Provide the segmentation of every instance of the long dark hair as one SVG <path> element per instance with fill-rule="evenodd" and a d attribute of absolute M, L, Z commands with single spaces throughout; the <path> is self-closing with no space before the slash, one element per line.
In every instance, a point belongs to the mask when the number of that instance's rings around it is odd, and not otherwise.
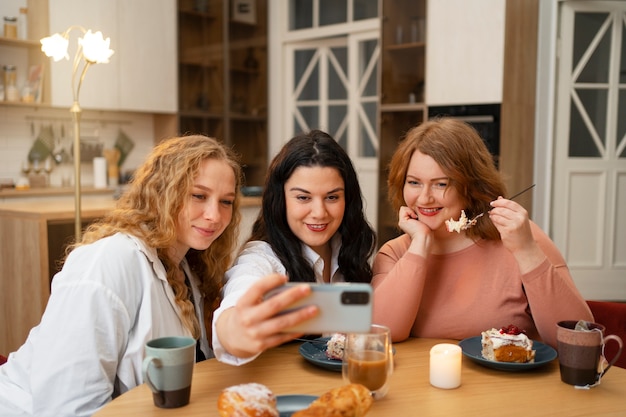
<path fill-rule="evenodd" d="M 272 161 L 266 177 L 261 210 L 253 226 L 251 240 L 260 240 L 268 242 L 285 267 L 290 281 L 315 282 L 314 272 L 311 265 L 302 255 L 300 241 L 291 230 L 287 221 L 284 185 L 298 167 L 329 167 L 337 169 L 343 179 L 345 188 L 345 213 L 338 231 L 343 242 L 338 257 L 339 269 L 347 282 L 371 282 L 372 274 L 369 260 L 375 249 L 375 233 L 365 218 L 361 191 L 356 173 L 349 157 L 340 145 L 328 134 L 319 130 L 314 130 L 306 134 L 302 134 L 291 139 L 281 150 Z"/>

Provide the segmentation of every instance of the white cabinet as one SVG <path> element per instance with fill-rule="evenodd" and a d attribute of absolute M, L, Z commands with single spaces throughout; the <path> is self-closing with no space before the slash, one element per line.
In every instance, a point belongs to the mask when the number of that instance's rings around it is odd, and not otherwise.
<path fill-rule="evenodd" d="M 427 8 L 427 31 L 426 72 L 425 82 L 426 88 L 426 102 L 429 106 L 436 105 L 490 103 L 500 103 L 502 99 L 502 91 L 504 56 L 504 39 L 506 2 L 501 0 L 429 0 Z"/>
<path fill-rule="evenodd" d="M 178 111 L 177 86 L 177 55 L 176 0 L 123 0 L 118 2 L 118 13 L 119 59 L 120 65 L 119 81 L 120 109 L 125 110 L 138 110 L 157 113 L 161 112 L 174 113 Z"/>
<path fill-rule="evenodd" d="M 87 72 L 79 94 L 79 102 L 82 108 L 121 111 L 132 111 L 156 113 L 175 113 L 177 109 L 176 0 L 49 0 L 49 23 L 50 33 L 60 32 L 73 25 L 77 25 L 93 31 L 100 31 L 111 40 L 111 47 L 115 52 L 109 63 L 92 65 Z M 52 93 L 51 104 L 56 107 L 69 107 L 73 102 L 71 81 L 73 56 L 79 34 L 77 30 L 70 35 L 70 61 L 50 62 Z"/>

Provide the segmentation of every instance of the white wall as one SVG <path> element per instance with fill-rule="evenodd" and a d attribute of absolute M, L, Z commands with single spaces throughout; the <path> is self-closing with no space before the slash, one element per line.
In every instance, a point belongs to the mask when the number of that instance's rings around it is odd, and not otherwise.
<path fill-rule="evenodd" d="M 7 178 L 17 182 L 21 175 L 21 162 L 26 161 L 29 152 L 36 138 L 40 134 L 41 126 L 52 125 L 57 139 L 61 139 L 61 125 L 65 125 L 65 142 L 69 148 L 72 141 L 73 129 L 69 109 L 34 108 L 17 106 L 0 106 L 0 178 Z M 135 146 L 122 166 L 122 170 L 134 169 L 141 163 L 154 144 L 153 118 L 151 114 L 113 112 L 85 111 L 82 116 L 81 131 L 81 137 L 98 138 L 105 148 L 112 148 L 118 136 L 120 129 L 131 139 L 135 142 Z M 93 171 L 91 163 L 84 163 L 83 167 L 81 181 L 83 185 L 93 185 Z M 50 175 L 52 185 L 61 186 L 61 167 L 56 167 Z"/>
<path fill-rule="evenodd" d="M 552 188 L 554 132 L 555 111 L 554 107 L 556 84 L 556 67 L 557 33 L 558 0 L 539 1 L 538 53 L 537 60 L 537 74 L 534 151 L 534 182 L 538 185 L 534 195 L 533 204 L 533 219 L 541 228 L 552 236 L 550 217 Z"/>

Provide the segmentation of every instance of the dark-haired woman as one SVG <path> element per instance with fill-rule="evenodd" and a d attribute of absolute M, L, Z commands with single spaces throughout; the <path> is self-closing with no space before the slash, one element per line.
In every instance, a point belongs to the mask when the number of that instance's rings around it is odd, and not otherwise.
<path fill-rule="evenodd" d="M 276 296 L 270 301 L 262 301 L 265 292 L 286 281 L 307 283 L 370 282 L 372 274 L 369 262 L 375 248 L 375 234 L 365 217 L 361 192 L 356 173 L 348 155 L 332 137 L 321 131 L 316 130 L 292 138 L 272 161 L 266 178 L 261 211 L 254 225 L 251 237 L 227 274 L 223 300 L 214 317 L 213 347 L 217 358 L 226 362 L 240 364 L 251 360 L 264 350 L 299 336 L 293 333 L 282 333 L 285 328 L 315 316 L 315 306 L 277 318 L 273 317 L 279 310 Z M 305 297 L 310 289 L 306 284 L 281 294 L 283 305 L 288 297 L 293 300 Z"/>

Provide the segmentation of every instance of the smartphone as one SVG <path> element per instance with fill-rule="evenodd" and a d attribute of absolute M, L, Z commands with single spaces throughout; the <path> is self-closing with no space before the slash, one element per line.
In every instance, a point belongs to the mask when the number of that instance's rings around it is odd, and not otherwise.
<path fill-rule="evenodd" d="M 278 314 L 285 314 L 309 305 L 318 305 L 320 312 L 316 317 L 284 330 L 290 332 L 302 332 L 306 334 L 315 334 L 345 332 L 368 332 L 372 323 L 372 300 L 373 294 L 371 285 L 364 283 L 335 283 L 331 284 L 310 284 L 312 290 L 309 296 L 289 306 Z M 288 283 L 267 293 L 265 299 L 271 297 L 285 290 L 301 283 Z"/>

